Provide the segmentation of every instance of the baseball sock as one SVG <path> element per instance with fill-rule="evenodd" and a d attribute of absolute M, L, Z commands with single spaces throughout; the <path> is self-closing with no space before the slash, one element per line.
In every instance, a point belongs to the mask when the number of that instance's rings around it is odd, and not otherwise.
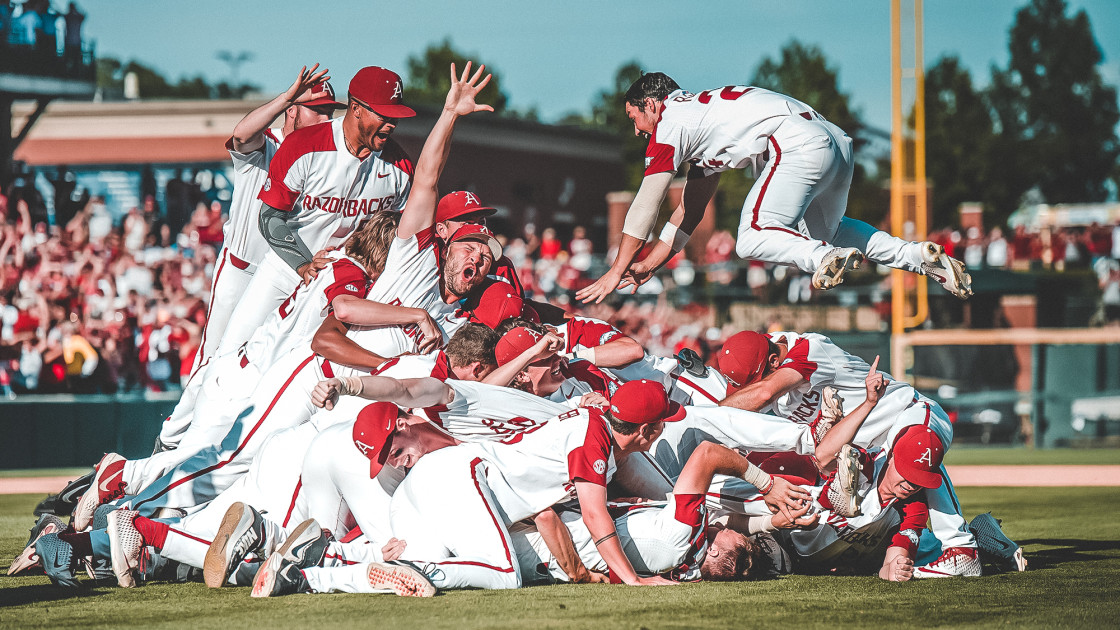
<path fill-rule="evenodd" d="M 137 516 L 133 521 L 133 526 L 138 530 L 146 544 L 161 549 L 165 545 L 169 529 L 168 524 L 153 520 L 145 517 Z"/>

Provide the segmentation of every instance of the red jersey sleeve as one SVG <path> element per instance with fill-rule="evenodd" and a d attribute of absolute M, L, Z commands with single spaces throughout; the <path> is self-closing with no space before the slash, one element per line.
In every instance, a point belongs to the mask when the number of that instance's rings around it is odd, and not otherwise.
<path fill-rule="evenodd" d="M 295 131 L 280 145 L 269 165 L 268 176 L 257 198 L 269 206 L 286 211 L 291 211 L 303 190 L 291 190 L 288 181 L 288 177 L 300 158 L 314 152 L 335 150 L 332 128 L 332 124 L 328 122 L 311 126 Z"/>
<path fill-rule="evenodd" d="M 332 269 L 334 276 L 334 282 L 324 290 L 330 303 L 337 297 L 341 295 L 352 295 L 363 299 L 368 292 L 368 283 L 369 279 L 365 272 L 350 260 L 343 259 L 332 263 Z"/>
<path fill-rule="evenodd" d="M 611 447 L 609 430 L 605 421 L 600 414 L 591 411 L 589 419 L 587 432 L 582 443 L 568 453 L 568 467 L 569 479 L 573 482 L 578 479 L 606 487 L 607 483 L 606 475 Z"/>
<path fill-rule="evenodd" d="M 779 367 L 794 369 L 808 382 L 817 369 L 817 363 L 810 361 L 808 356 L 809 348 L 809 342 L 806 338 L 801 338 L 788 350 L 784 363 Z"/>
<path fill-rule="evenodd" d="M 508 282 L 516 291 L 517 295 L 524 298 L 524 288 L 518 276 L 511 260 L 508 257 L 504 256 L 494 263 L 494 267 L 491 274 Z"/>
<path fill-rule="evenodd" d="M 918 534 L 924 529 L 929 518 L 928 507 L 924 499 L 924 493 L 910 497 L 905 503 L 898 506 L 904 515 L 898 531 L 892 538 L 891 546 L 903 548 L 911 555 L 916 551 L 917 545 L 906 535 L 901 532 L 911 530 Z"/>
<path fill-rule="evenodd" d="M 437 237 L 434 225 L 420 231 L 416 235 L 418 249 L 422 251 L 426 248 L 437 246 Z"/>
<path fill-rule="evenodd" d="M 579 317 L 574 317 L 567 322 L 567 352 L 571 353 L 578 347 L 596 347 L 604 344 L 622 335 L 621 331 L 608 323 Z"/>
<path fill-rule="evenodd" d="M 590 386 L 592 390 L 609 398 L 618 386 L 618 382 L 589 361 L 583 360 L 572 360 L 567 365 L 566 376 L 580 380 Z"/>

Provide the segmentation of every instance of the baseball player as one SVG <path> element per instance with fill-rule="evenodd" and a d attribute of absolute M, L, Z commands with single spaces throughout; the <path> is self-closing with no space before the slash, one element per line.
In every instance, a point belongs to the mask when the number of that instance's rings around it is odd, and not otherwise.
<path fill-rule="evenodd" d="M 790 97 L 757 87 L 729 86 L 694 94 L 683 90 L 664 73 L 648 73 L 637 80 L 626 93 L 625 111 L 633 122 L 636 135 L 649 138 L 645 160 L 645 177 L 627 214 L 618 254 L 610 270 L 601 279 L 577 293 L 577 299 L 600 301 L 619 286 L 642 285 L 686 243 L 717 189 L 720 173 L 730 169 L 751 168 L 757 179 L 744 203 L 735 251 L 743 258 L 793 266 L 813 275 L 814 287 L 827 290 L 840 283 L 846 270 L 857 267 L 864 256 L 877 263 L 929 276 L 962 300 L 971 295 L 971 280 L 962 263 L 948 256 L 939 244 L 904 241 L 844 215 L 854 166 L 851 138 L 809 106 Z M 691 166 L 680 206 L 673 213 L 649 255 L 642 262 L 635 259 L 654 226 L 658 210 L 677 171 L 687 161 Z"/>
<path fill-rule="evenodd" d="M 941 465 L 945 449 L 936 432 L 925 426 L 911 425 L 889 435 L 890 439 L 872 460 L 866 453 L 862 454 L 868 473 L 863 479 L 870 489 L 862 500 L 860 515 L 851 519 L 823 512 L 819 527 L 779 532 L 776 537 L 790 551 L 796 572 L 818 572 L 836 569 L 858 570 L 869 565 L 878 567 L 878 575 L 885 580 L 906 581 L 914 577 L 932 577 L 919 574 L 914 567 L 920 537 L 929 516 L 925 500 L 929 492 L 943 484 Z"/>
<path fill-rule="evenodd" d="M 767 476 L 734 451 L 706 441 L 693 452 L 674 484 L 672 493 L 666 502 L 617 503 L 611 505 L 616 527 L 625 552 L 637 571 L 645 576 L 671 573 L 683 580 L 744 578 L 751 564 L 742 560 L 749 548 L 742 533 L 729 530 L 722 524 L 710 524 L 705 496 L 715 476 L 749 477 L 762 485 Z M 598 581 L 607 569 L 578 513 L 564 508 L 558 513 L 548 509 L 535 519 L 533 529 L 523 526 L 510 529 L 523 576 L 527 582 L 556 580 L 576 582 Z M 770 528 L 812 525 L 816 517 L 789 519 L 777 512 L 768 523 Z M 810 493 L 794 486 L 789 500 L 804 503 L 796 513 L 805 514 L 809 508 Z M 774 494 L 775 484 L 771 481 L 766 491 Z"/>
<path fill-rule="evenodd" d="M 259 217 L 259 229 L 270 248 L 234 310 L 218 350 L 224 352 L 239 347 L 299 283 L 311 279 L 313 252 L 340 245 L 359 223 L 380 211 L 400 211 L 409 197 L 414 163 L 390 137 L 399 119 L 415 116 L 415 111 L 402 104 L 403 83 L 397 74 L 383 68 L 371 66 L 360 69 L 350 82 L 347 108 L 344 117 L 292 133 L 277 151 L 258 196 L 263 205 Z"/>
<path fill-rule="evenodd" d="M 500 368 L 519 360 L 524 364 L 531 356 L 531 361 L 517 372 L 510 386 L 556 402 L 561 402 L 578 399 L 582 396 L 595 393 L 608 398 L 617 387 L 619 383 L 587 360 L 568 361 L 560 352 L 552 352 L 540 357 L 529 351 L 548 334 L 543 327 L 524 320 L 510 320 L 498 329 L 509 327 L 504 333 L 495 348 L 495 358 Z"/>
<path fill-rule="evenodd" d="M 329 309 L 344 306 L 349 299 L 358 305 L 364 304 L 370 281 L 369 275 L 378 273 L 383 262 L 374 260 L 378 243 L 386 240 L 394 222 L 387 217 L 367 224 L 348 243 L 345 253 L 340 251 L 329 252 L 330 264 L 308 285 L 299 285 L 296 290 L 238 352 L 219 355 L 201 376 L 204 384 L 196 405 L 196 416 L 176 449 L 158 453 L 141 460 L 127 460 L 114 453 L 107 454 L 97 465 L 93 485 L 81 498 L 75 510 L 75 524 L 80 528 L 87 527 L 96 507 L 127 493 L 134 494 L 153 483 L 203 450 L 221 442 L 245 407 L 236 403 L 254 392 L 264 368 L 273 364 L 280 352 L 308 342 Z"/>
<path fill-rule="evenodd" d="M 489 80 L 489 75 L 479 83 L 479 72 L 468 81 L 466 72 L 462 80 L 454 80 L 441 116 L 426 142 L 417 176 L 418 198 L 401 214 L 384 264 L 366 302 L 350 304 L 356 312 L 384 312 L 371 302 L 418 308 L 443 316 L 449 307 L 439 292 L 440 278 L 431 244 L 431 223 L 436 204 L 436 184 L 446 160 L 455 120 L 460 116 L 493 108 L 475 103 L 474 98 Z M 220 447 L 211 447 L 194 455 L 146 486 L 132 505 L 149 510 L 159 507 L 153 501 L 170 501 L 173 507 L 191 507 L 199 477 L 222 480 L 223 485 L 209 486 L 203 496 L 213 496 L 241 474 L 264 435 L 258 430 L 280 398 L 289 379 L 279 391 L 258 394 L 267 398 L 252 414 L 239 416 Z M 464 226 L 452 239 L 447 251 L 444 275 L 454 274 L 445 284 L 451 291 L 460 286 L 465 293 L 480 282 L 493 259 L 500 255 L 500 247 L 487 229 L 477 226 Z M 290 326 L 272 325 L 253 334 L 253 340 L 238 351 L 235 367 L 231 361 L 223 373 L 236 385 L 225 392 L 234 399 L 252 392 L 259 381 L 259 365 L 269 365 L 268 353 L 278 346 L 298 349 L 311 334 L 305 334 L 310 326 L 300 327 L 297 335 Z M 121 484 L 117 458 L 99 465 L 96 485 L 79 504 L 78 513 L 87 524 L 94 508 L 127 490 Z M 329 280 L 316 278 L 309 286 L 301 287 L 279 307 L 270 322 L 313 320 L 317 327 L 326 313 L 325 305 L 315 310 L 306 299 L 295 299 L 303 292 L 317 294 L 314 288 Z M 378 326 L 375 330 L 397 332 L 390 338 L 399 341 L 398 350 L 387 357 L 418 349 L 421 327 Z M 309 316 L 294 318 L 285 314 L 294 309 Z M 367 232 L 390 219 L 369 223 Z M 233 460 L 241 463 L 223 471 Z M 167 491 L 177 488 L 175 499 Z M 285 334 L 268 334 L 279 329 Z"/>
<path fill-rule="evenodd" d="M 264 182 L 272 158 L 283 139 L 296 130 L 330 120 L 334 109 L 345 106 L 336 102 L 326 69 L 317 72 L 317 64 L 309 70 L 304 67 L 288 90 L 248 114 L 238 123 L 226 145 L 234 166 L 233 191 L 228 219 L 224 226 L 223 248 L 218 255 L 212 281 L 206 321 L 190 377 L 180 400 L 194 401 L 203 380 L 194 376 L 213 355 L 223 335 L 233 309 L 269 248 L 257 227 L 261 205 L 257 195 Z M 160 440 L 161 448 L 174 447 L 190 422 L 193 405 L 181 403 L 161 427 Z M 284 124 L 277 130 L 268 127 L 283 112 Z"/>
<path fill-rule="evenodd" d="M 717 355 L 718 368 L 738 390 L 720 404 L 747 409 L 771 408 L 777 414 L 799 422 L 811 422 L 818 417 L 825 387 L 834 387 L 847 405 L 864 401 L 866 394 L 863 380 L 872 369 L 863 360 L 842 350 L 826 337 L 812 333 L 777 332 L 767 336 L 746 331 L 733 335 Z M 926 426 L 935 431 L 942 446 L 951 444 L 953 433 L 951 421 L 940 405 L 919 393 L 911 385 L 885 377 L 888 383 L 881 399 L 857 433 L 852 443 L 864 449 L 882 448 L 901 427 L 916 425 Z M 976 542 L 961 513 L 956 495 L 946 472 L 942 470 L 945 482 L 926 493 L 932 532 L 942 544 L 944 555 L 928 567 L 939 574 L 979 575 L 980 564 L 976 557 Z M 925 573 L 927 567 L 918 567 L 917 574 Z"/>
<path fill-rule="evenodd" d="M 394 537 L 408 540 L 402 557 L 426 567 L 423 572 L 407 567 L 390 567 L 377 563 L 339 569 L 304 569 L 302 590 L 326 591 L 319 577 L 324 570 L 352 574 L 330 583 L 349 582 L 357 592 L 372 592 L 393 580 L 402 585 L 393 590 L 402 595 L 432 595 L 434 588 L 515 588 L 521 585 L 520 572 L 512 551 L 508 529 L 511 523 L 533 516 L 574 494 L 597 546 L 617 579 L 628 584 L 673 584 L 662 577 L 639 577 L 624 554 L 606 506 L 606 484 L 613 473 L 615 459 L 646 449 L 667 421 L 675 421 L 682 414 L 658 383 L 635 381 L 621 386 L 612 397 L 610 411 L 577 408 L 502 442 L 481 442 L 444 448 L 421 457 L 392 497 L 390 517 Z M 266 573 L 255 581 L 262 592 L 273 593 L 276 581 Z M 454 396 L 445 391 L 442 402 L 451 403 Z"/>

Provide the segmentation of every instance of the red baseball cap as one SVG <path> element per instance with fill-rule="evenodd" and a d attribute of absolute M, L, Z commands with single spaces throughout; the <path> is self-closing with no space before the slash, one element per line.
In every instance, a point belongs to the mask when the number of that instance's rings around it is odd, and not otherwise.
<path fill-rule="evenodd" d="M 659 421 L 674 422 L 683 419 L 686 412 L 680 404 L 670 400 L 663 385 L 655 381 L 643 379 L 626 382 L 620 386 L 610 398 L 610 411 L 612 416 L 618 420 L 634 424 L 646 424 Z"/>
<path fill-rule="evenodd" d="M 529 304 L 524 302 L 520 316 L 523 319 L 538 324 L 542 323 L 540 317 L 537 311 Z"/>
<path fill-rule="evenodd" d="M 511 317 L 519 317 L 523 311 L 524 302 L 513 287 L 504 281 L 496 280 L 486 287 L 479 297 L 477 306 L 473 308 L 470 316 L 471 320 L 485 325 L 490 328 L 495 328 L 502 322 Z"/>
<path fill-rule="evenodd" d="M 502 248 L 492 232 L 485 226 L 477 224 L 464 224 L 449 238 L 449 243 L 461 241 L 475 241 L 487 244 L 491 252 L 495 262 L 501 258 L 502 254 Z"/>
<path fill-rule="evenodd" d="M 496 212 L 496 208 L 483 206 L 478 196 L 470 191 L 455 191 L 442 197 L 438 203 L 435 218 L 437 223 L 455 219 L 465 215 L 478 214 L 482 217 L 490 216 Z"/>
<path fill-rule="evenodd" d="M 403 91 L 403 83 L 399 75 L 384 68 L 371 66 L 362 68 L 352 79 L 349 85 L 349 96 L 373 109 L 379 115 L 390 118 L 406 118 L 415 116 L 415 111 L 402 103 Z"/>
<path fill-rule="evenodd" d="M 510 362 L 532 347 L 542 338 L 543 334 L 529 328 L 519 326 L 511 329 L 502 336 L 495 346 L 495 358 L 499 367 Z"/>
<path fill-rule="evenodd" d="M 925 488 L 939 488 L 942 482 L 940 470 L 944 455 L 944 447 L 941 441 L 933 431 L 926 426 L 915 425 L 896 438 L 892 452 L 896 469 L 905 480 L 915 485 Z"/>
<path fill-rule="evenodd" d="M 395 404 L 386 402 L 376 402 L 367 406 L 360 411 L 355 421 L 352 431 L 352 437 L 355 447 L 370 460 L 370 479 L 375 478 L 384 465 L 390 450 L 399 409 Z"/>
<path fill-rule="evenodd" d="M 730 337 L 716 356 L 716 364 L 717 368 L 734 388 L 742 388 L 758 380 L 764 371 L 769 353 L 769 337 L 753 331 L 742 331 Z"/>
<path fill-rule="evenodd" d="M 304 102 L 296 103 L 299 105 L 310 107 L 316 107 L 329 106 L 336 109 L 346 109 L 346 104 L 335 101 L 336 95 L 332 85 L 328 82 L 320 82 L 310 88 L 312 99 Z"/>

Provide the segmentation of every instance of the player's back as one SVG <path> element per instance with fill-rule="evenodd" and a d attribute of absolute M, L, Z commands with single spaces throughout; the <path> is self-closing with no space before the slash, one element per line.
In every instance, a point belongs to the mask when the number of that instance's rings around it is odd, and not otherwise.
<path fill-rule="evenodd" d="M 756 175 L 764 162 L 762 156 L 770 147 L 767 141 L 789 116 L 813 112 L 811 107 L 793 98 L 761 88 L 746 86 L 729 86 L 692 94 L 681 90 L 667 96 L 661 120 L 658 124 L 655 140 L 661 143 L 675 144 L 681 152 L 678 162 L 689 161 L 704 169 L 706 174 L 737 168 L 753 167 Z"/>
<path fill-rule="evenodd" d="M 456 448 L 472 448 L 489 464 L 487 477 L 490 487 L 510 522 L 530 517 L 559 502 L 575 497 L 571 480 L 577 476 L 593 481 L 600 478 L 604 484 L 615 474 L 615 460 L 611 453 L 610 430 L 601 412 L 576 409 L 562 414 L 538 427 L 515 435 L 505 441 L 476 443 Z M 591 467 L 583 473 L 579 470 L 585 465 Z"/>
<path fill-rule="evenodd" d="M 258 150 L 247 153 L 240 153 L 234 149 L 232 137 L 227 143 L 226 147 L 230 154 L 234 166 L 233 187 L 228 219 L 223 227 L 224 245 L 236 256 L 255 266 L 263 259 L 270 249 L 259 229 L 259 216 L 263 203 L 257 197 L 268 174 L 269 164 L 282 142 L 282 129 L 266 129 L 264 133 L 264 143 Z"/>

